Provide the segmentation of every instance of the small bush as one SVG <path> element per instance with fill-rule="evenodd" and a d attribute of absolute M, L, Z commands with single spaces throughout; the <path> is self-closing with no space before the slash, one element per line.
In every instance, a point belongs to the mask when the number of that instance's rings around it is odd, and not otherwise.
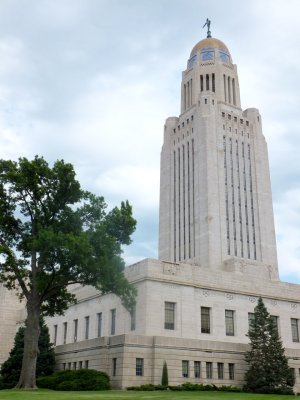
<path fill-rule="evenodd" d="M 52 375 L 47 377 L 42 377 L 37 379 L 37 384 L 39 388 L 46 388 L 54 390 L 70 390 L 74 391 L 97 390 L 105 390 L 110 389 L 110 384 L 108 375 L 106 373 L 99 371 L 87 369 L 83 369 L 79 370 L 72 370 L 60 371 L 56 372 Z"/>
<path fill-rule="evenodd" d="M 195 384 L 188 382 L 186 382 L 181 385 L 171 386 L 155 385 L 149 384 L 138 386 L 133 386 L 127 387 L 127 390 L 138 391 L 148 391 L 161 390 L 182 391 L 217 391 L 236 392 L 240 392 L 243 390 L 234 386 L 226 386 L 226 385 L 218 387 L 212 384 Z M 289 393 L 280 393 L 283 394 L 291 394 Z"/>
<path fill-rule="evenodd" d="M 241 388 L 229 385 L 230 386 L 225 385 L 221 385 L 223 386 L 218 387 L 218 391 L 231 392 L 242 392 L 242 389 Z"/>

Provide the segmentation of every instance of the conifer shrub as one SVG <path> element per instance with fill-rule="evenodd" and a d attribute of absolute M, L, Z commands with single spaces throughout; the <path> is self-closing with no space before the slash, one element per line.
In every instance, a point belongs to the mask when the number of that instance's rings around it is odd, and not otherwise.
<path fill-rule="evenodd" d="M 163 366 L 162 374 L 161 385 L 164 386 L 168 386 L 168 370 L 166 361 L 164 361 Z"/>

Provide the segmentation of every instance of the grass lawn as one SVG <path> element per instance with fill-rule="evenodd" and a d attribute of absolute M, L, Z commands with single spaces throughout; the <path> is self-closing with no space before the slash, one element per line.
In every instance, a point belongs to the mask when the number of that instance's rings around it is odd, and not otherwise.
<path fill-rule="evenodd" d="M 42 390 L 23 391 L 13 390 L 9 390 L 5 391 L 0 391 L 0 400 L 81 400 L 117 400 L 146 399 L 163 400 L 167 399 L 174 400 L 191 400 L 195 399 L 206 400 L 282 400 L 293 399 L 293 397 L 284 395 L 280 396 L 276 395 L 267 395 L 238 393 L 216 392 L 163 392 L 131 392 L 121 391 L 69 392 Z"/>

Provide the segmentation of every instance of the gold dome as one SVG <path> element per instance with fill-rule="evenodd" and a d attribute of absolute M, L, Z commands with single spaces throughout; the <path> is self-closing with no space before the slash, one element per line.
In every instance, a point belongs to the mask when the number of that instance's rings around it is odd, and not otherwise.
<path fill-rule="evenodd" d="M 191 52 L 191 56 L 196 53 L 199 49 L 210 48 L 216 48 L 225 51 L 229 56 L 230 54 L 230 53 L 226 45 L 221 41 L 215 38 L 205 38 L 197 43 L 193 48 Z"/>

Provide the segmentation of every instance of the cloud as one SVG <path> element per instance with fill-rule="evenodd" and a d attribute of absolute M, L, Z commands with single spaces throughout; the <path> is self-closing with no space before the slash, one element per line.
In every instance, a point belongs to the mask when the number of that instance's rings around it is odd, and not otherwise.
<path fill-rule="evenodd" d="M 144 0 L 61 0 L 57 2 L 50 0 L 35 1 L 3 0 L 0 4 L 0 133 L 2 158 L 32 157 L 36 154 L 44 155 L 49 162 L 62 158 L 74 164 L 83 187 L 105 197 L 110 206 L 128 198 L 132 204 L 138 223 L 133 245 L 125 249 L 124 255 L 127 261 L 157 256 L 159 171 L 159 160 L 165 118 L 180 113 L 180 92 L 181 74 L 193 46 L 206 35 L 202 25 L 208 16 L 212 21 L 212 34 L 226 43 L 238 68 L 243 108 L 258 107 L 262 115 L 264 132 L 268 142 L 281 274 L 290 280 L 298 279 L 297 266 L 300 262 L 299 248 L 295 238 L 300 237 L 297 202 L 292 201 L 293 195 L 297 200 L 300 177 L 298 157 L 300 145 L 298 108 L 300 80 L 298 56 L 300 45 L 299 0 L 256 0 L 246 3 L 237 0 L 219 1 L 173 0 L 150 1 Z"/>

